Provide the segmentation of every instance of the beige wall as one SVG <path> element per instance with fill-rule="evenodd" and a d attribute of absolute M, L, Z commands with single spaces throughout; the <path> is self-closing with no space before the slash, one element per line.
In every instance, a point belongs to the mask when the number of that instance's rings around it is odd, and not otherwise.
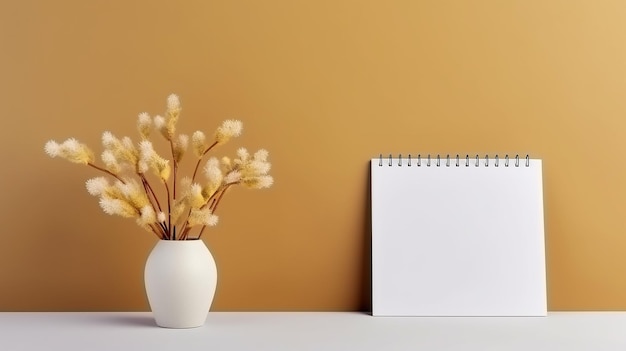
<path fill-rule="evenodd" d="M 61 140 L 74 135 L 100 152 L 99 139 L 103 130 L 135 136 L 135 119 L 138 112 L 162 113 L 168 93 L 179 93 L 184 109 L 178 129 L 189 132 L 200 129 L 210 132 L 225 118 L 240 118 L 244 123 L 244 136 L 219 150 L 218 155 L 231 155 L 237 146 L 269 149 L 276 185 L 268 191 L 235 190 L 222 202 L 220 226 L 203 237 L 217 259 L 220 275 L 214 310 L 356 310 L 369 308 L 368 160 L 380 153 L 526 153 L 544 160 L 549 309 L 553 310 L 626 309 L 626 137 L 626 3 L 619 1 L 201 1 L 5 1 L 0 3 L 0 133 L 2 168 L 0 187 L 0 311 L 147 310 L 142 277 L 145 260 L 156 239 L 129 220 L 104 215 L 84 189 L 84 181 L 97 173 L 90 169 L 45 156 L 42 145 L 49 139 Z"/>

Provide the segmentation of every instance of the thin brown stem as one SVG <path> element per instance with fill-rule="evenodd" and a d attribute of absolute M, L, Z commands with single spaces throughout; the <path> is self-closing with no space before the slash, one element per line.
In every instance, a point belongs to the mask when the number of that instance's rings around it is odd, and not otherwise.
<path fill-rule="evenodd" d="M 187 222 L 183 223 L 183 224 L 181 228 L 180 233 L 184 234 L 183 235 L 188 231 Z"/>
<path fill-rule="evenodd" d="M 96 169 L 106 173 L 114 177 L 124 184 L 126 184 L 126 182 L 117 175 L 115 174 L 110 171 L 100 167 L 92 163 L 86 163 L 90 166 Z"/>
<path fill-rule="evenodd" d="M 181 230 L 180 240 L 186 240 L 187 236 L 187 232 L 184 231 L 186 230 Z"/>
<path fill-rule="evenodd" d="M 190 215 L 192 211 L 192 208 L 190 208 L 188 212 L 187 217 L 183 225 L 183 231 L 181 232 L 185 232 L 185 231 L 190 228 L 187 228 Z M 220 192 L 221 188 L 218 188 L 211 196 L 204 205 L 203 205 L 199 208 L 202 209 L 213 199 L 214 199 L 214 196 Z"/>
<path fill-rule="evenodd" d="M 172 202 L 175 203 L 176 199 L 177 174 L 178 168 L 178 163 L 175 156 L 174 147 L 172 139 L 169 139 L 170 147 L 172 155 L 173 165 L 174 170 L 173 179 L 173 183 L 172 185 L 173 189 Z M 171 216 L 169 213 L 170 217 L 169 221 L 170 221 L 171 234 L 173 239 L 175 240 L 176 238 L 176 229 L 175 224 L 172 228 L 171 221 Z M 169 196 L 168 198 L 168 212 L 172 212 L 170 211 L 169 210 L 170 205 L 169 202 Z"/>
<path fill-rule="evenodd" d="M 225 193 L 228 189 L 231 186 L 239 183 L 240 182 L 236 182 L 234 183 L 230 183 L 226 184 L 224 188 L 218 197 L 213 203 L 210 208 L 211 209 L 211 213 L 215 213 L 216 209 Z"/>
<path fill-rule="evenodd" d="M 172 237 L 171 224 L 171 203 L 170 192 L 169 187 L 166 180 L 163 180 L 163 183 L 166 189 L 167 195 L 168 215 L 168 221 L 167 225 L 168 231 L 168 238 L 173 241 Z"/>
<path fill-rule="evenodd" d="M 216 140 L 213 144 L 208 147 L 198 159 L 197 164 L 196 164 L 192 178 L 192 184 L 195 179 L 199 166 L 203 158 L 211 149 L 217 145 L 217 141 Z"/>
<path fill-rule="evenodd" d="M 156 234 L 158 238 L 162 240 L 163 239 L 163 235 L 158 233 L 160 233 L 160 231 L 158 231 L 151 223 L 149 226 L 152 231 Z"/>
<path fill-rule="evenodd" d="M 157 213 L 155 205 L 152 198 L 150 197 L 150 193 L 148 189 L 147 180 L 141 175 L 140 174 L 140 178 L 142 182 L 144 189 L 144 190 L 152 208 L 155 213 Z M 155 199 L 156 201 L 156 196 Z"/>
<path fill-rule="evenodd" d="M 202 209 L 206 207 L 210 202 L 214 202 L 215 201 L 214 197 L 221 191 L 221 188 L 218 189 L 218 190 L 214 192 L 204 205 L 203 205 L 198 209 Z M 191 228 L 186 226 L 188 226 L 188 224 L 189 218 L 192 211 L 191 207 L 188 212 L 187 217 L 183 225 L 183 229 L 182 232 L 188 232 Z M 211 206 L 213 205 L 208 205 Z"/>
<path fill-rule="evenodd" d="M 174 167 L 173 182 L 173 200 L 177 199 L 176 198 L 176 179 L 178 167 L 178 163 L 177 163 L 175 154 L 174 149 L 173 141 L 169 138 L 170 149 L 172 154 L 172 158 Z"/>
<path fill-rule="evenodd" d="M 149 183 L 145 176 L 145 175 L 142 174 L 141 176 L 146 186 L 147 186 L 155 201 L 160 212 L 161 211 L 162 213 L 162 209 L 159 200 L 158 202 L 158 198 Z"/>
<path fill-rule="evenodd" d="M 206 225 L 204 225 L 201 229 L 197 238 L 199 240 L 200 240 L 203 233 L 206 227 Z"/>
<path fill-rule="evenodd" d="M 224 195 L 230 186 L 235 185 L 241 183 L 239 182 L 232 182 L 234 183 L 229 183 L 224 186 L 219 195 L 213 202 L 210 206 L 211 212 L 213 214 L 215 214 L 217 207 L 219 204 Z M 200 239 L 206 227 L 206 225 L 204 225 L 200 231 L 200 232 L 197 239 Z"/>
<path fill-rule="evenodd" d="M 213 205 L 216 199 L 215 198 L 216 195 L 220 194 L 223 189 L 223 187 L 217 190 L 207 201 L 201 208 L 205 208 L 208 204 L 209 206 L 210 209 Z M 209 205 L 209 203 L 210 203 L 212 204 Z"/>
<path fill-rule="evenodd" d="M 150 196 L 150 194 L 151 194 L 159 209 L 162 213 L 162 210 L 159 201 L 144 175 L 139 173 L 138 174 L 144 186 L 144 189 L 152 207 L 156 214 L 156 212 L 157 212 L 153 202 Z M 167 228 L 163 223 L 159 222 L 157 222 L 158 224 L 158 228 L 162 230 L 161 231 L 163 234 L 160 239 L 164 239 L 167 232 Z"/>
<path fill-rule="evenodd" d="M 165 224 L 166 223 L 160 222 L 158 222 L 158 223 L 164 234 L 165 236 L 167 233 L 167 228 Z"/>

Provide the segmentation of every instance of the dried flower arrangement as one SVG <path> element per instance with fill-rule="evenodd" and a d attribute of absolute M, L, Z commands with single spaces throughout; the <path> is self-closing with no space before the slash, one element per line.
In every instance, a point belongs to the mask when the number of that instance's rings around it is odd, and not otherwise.
<path fill-rule="evenodd" d="M 109 177 L 98 177 L 87 180 L 86 185 L 88 193 L 99 198 L 99 205 L 105 213 L 135 219 L 138 225 L 155 234 L 162 240 L 199 240 L 207 226 L 215 226 L 218 221 L 216 210 L 225 193 L 233 186 L 240 185 L 254 189 L 269 188 L 273 183 L 273 177 L 268 175 L 271 165 L 268 161 L 268 151 L 261 149 L 252 155 L 244 148 L 237 149 L 237 158 L 224 157 L 220 160 L 214 157 L 208 158 L 203 168 L 206 180 L 202 184 L 196 180 L 198 170 L 205 156 L 213 149 L 240 135 L 242 130 L 242 122 L 237 120 L 227 120 L 216 130 L 213 142 L 209 142 L 202 131 L 197 131 L 191 136 L 176 133 L 176 126 L 181 110 L 180 101 L 177 95 L 171 94 L 167 100 L 167 109 L 164 117 L 158 115 L 153 118 L 147 113 L 139 113 L 137 126 L 142 140 L 136 145 L 128 136 L 119 139 L 107 131 L 102 134 L 103 151 L 101 155 L 103 166 L 96 165 L 93 151 L 72 137 L 59 144 L 52 140 L 45 143 L 45 151 L 50 156 L 64 158 L 74 163 L 87 165 L 107 174 Z M 179 179 L 179 165 L 188 148 L 190 139 L 192 149 L 197 159 L 193 176 Z M 172 155 L 172 163 L 158 154 L 149 138 L 153 130 L 158 130 L 167 141 Z M 162 205 L 146 175 L 151 169 L 163 186 L 168 200 Z M 191 228 L 201 226 L 197 236 L 190 236 Z"/>

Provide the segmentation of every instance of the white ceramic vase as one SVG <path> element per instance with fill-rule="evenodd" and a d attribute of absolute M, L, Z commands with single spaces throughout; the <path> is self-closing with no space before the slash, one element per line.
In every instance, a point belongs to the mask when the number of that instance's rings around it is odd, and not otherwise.
<path fill-rule="evenodd" d="M 200 240 L 159 240 L 149 255 L 145 266 L 144 277 L 146 293 L 153 315 L 158 326 L 168 328 L 190 328 L 203 326 L 205 322 L 214 297 L 217 283 L 217 271 L 214 259 L 204 242 Z"/>

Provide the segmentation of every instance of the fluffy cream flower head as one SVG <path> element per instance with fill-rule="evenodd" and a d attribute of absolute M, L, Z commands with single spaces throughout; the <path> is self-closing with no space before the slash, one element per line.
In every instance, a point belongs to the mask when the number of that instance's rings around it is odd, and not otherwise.
<path fill-rule="evenodd" d="M 101 158 L 106 167 L 106 169 L 113 173 L 114 174 L 118 174 L 120 173 L 122 169 L 114 153 L 110 150 L 106 150 L 101 154 Z"/>
<path fill-rule="evenodd" d="M 157 216 L 157 221 L 163 223 L 166 221 L 167 217 L 165 213 L 163 212 L 159 212 Z"/>
<path fill-rule="evenodd" d="M 138 211 L 131 205 L 127 202 L 120 199 L 114 199 L 105 197 L 101 197 L 99 204 L 104 212 L 110 215 L 119 215 L 123 217 L 132 218 L 138 216 Z"/>
<path fill-rule="evenodd" d="M 249 157 L 249 153 L 247 149 L 243 147 L 242 147 L 237 150 L 237 154 L 238 158 L 242 161 L 247 161 Z"/>
<path fill-rule="evenodd" d="M 197 131 L 193 133 L 192 138 L 192 147 L 194 152 L 197 157 L 202 157 L 208 146 L 206 141 L 206 137 L 204 133 L 200 131 Z"/>
<path fill-rule="evenodd" d="M 214 215 L 208 207 L 203 209 L 192 209 L 190 213 L 189 222 L 190 226 L 200 225 L 213 226 L 217 225 L 218 221 L 218 216 Z"/>
<path fill-rule="evenodd" d="M 242 175 L 240 171 L 236 170 L 229 172 L 224 178 L 224 183 L 228 184 L 232 184 L 237 183 L 242 180 Z"/>
<path fill-rule="evenodd" d="M 272 186 L 274 182 L 273 177 L 268 175 L 263 176 L 253 177 L 243 179 L 242 181 L 243 185 L 249 188 L 253 189 L 257 189 L 268 188 Z"/>
<path fill-rule="evenodd" d="M 60 156 L 61 152 L 61 145 L 56 142 L 52 140 L 49 140 L 45 145 L 44 149 L 45 151 L 50 157 L 54 158 Z"/>
<path fill-rule="evenodd" d="M 79 142 L 75 138 L 70 138 L 59 144 L 52 140 L 47 142 L 44 148 L 47 154 L 51 157 L 62 157 L 73 163 L 86 164 L 94 163 L 94 154 L 87 146 Z"/>
<path fill-rule="evenodd" d="M 139 114 L 137 124 L 138 130 L 142 138 L 147 139 L 149 136 L 152 130 L 153 125 L 152 120 L 152 119 L 148 113 L 144 112 Z"/>
<path fill-rule="evenodd" d="M 167 103 L 166 119 L 163 119 L 163 123 L 159 121 L 160 128 L 158 128 L 167 140 L 172 141 L 174 137 L 176 129 L 176 125 L 181 111 L 179 96 L 172 94 L 168 96 Z"/>
<path fill-rule="evenodd" d="M 268 188 L 272 186 L 274 181 L 272 177 L 267 174 L 271 168 L 271 164 L 268 160 L 269 154 L 266 149 L 261 149 L 254 153 L 253 157 L 251 159 L 247 151 L 243 148 L 238 151 L 239 158 L 234 161 L 237 166 L 238 174 L 234 174 L 228 178 L 233 180 L 237 179 L 237 182 L 240 183 L 249 188 L 255 189 Z"/>
<path fill-rule="evenodd" d="M 159 115 L 158 115 L 154 117 L 153 123 L 155 128 L 163 133 L 166 123 L 165 118 Z"/>
<path fill-rule="evenodd" d="M 138 173 L 144 173 L 149 169 L 147 168 L 152 168 L 155 174 L 163 180 L 168 180 L 171 170 L 169 163 L 169 161 L 158 155 L 154 150 L 152 142 L 148 140 L 143 140 L 139 145 L 139 154 L 140 156 L 138 164 Z"/>
<path fill-rule="evenodd" d="M 127 180 L 123 183 L 119 181 L 115 182 L 115 187 L 118 191 L 122 198 L 136 209 L 138 210 L 149 204 L 149 199 L 145 193 L 143 188 L 138 182 L 133 179 Z"/>
<path fill-rule="evenodd" d="M 139 151 L 140 159 L 139 157 L 138 167 L 137 171 L 142 174 L 148 171 L 148 170 L 152 164 L 153 157 L 155 153 L 152 143 L 148 140 L 142 140 L 139 145 Z"/>
<path fill-rule="evenodd" d="M 155 173 L 164 181 L 168 180 L 171 173 L 171 167 L 169 164 L 169 160 L 164 159 L 164 158 L 159 157 L 155 159 L 154 166 Z"/>
<path fill-rule="evenodd" d="M 176 162 L 181 162 L 182 158 L 187 150 L 189 145 L 189 139 L 188 135 L 183 134 L 179 134 L 177 139 L 173 144 L 173 151 L 174 155 L 173 155 Z"/>
<path fill-rule="evenodd" d="M 175 113 L 179 112 L 181 108 L 180 104 L 180 100 L 178 96 L 175 94 L 170 94 L 167 99 L 167 108 L 169 113 Z"/>
<path fill-rule="evenodd" d="M 254 155 L 254 159 L 263 162 L 267 162 L 268 157 L 269 155 L 268 151 L 264 149 L 259 149 Z"/>
<path fill-rule="evenodd" d="M 206 201 L 202 193 L 202 186 L 197 183 L 193 183 L 190 189 L 189 199 L 188 197 L 189 205 L 192 208 L 199 208 L 204 205 Z"/>
<path fill-rule="evenodd" d="M 87 192 L 93 196 L 100 196 L 105 193 L 107 189 L 110 185 L 107 179 L 103 177 L 98 177 L 87 180 L 86 184 Z"/>
<path fill-rule="evenodd" d="M 112 153 L 115 158 L 119 163 L 126 162 L 134 166 L 138 160 L 138 156 L 137 151 L 132 141 L 129 137 L 125 137 L 121 140 L 116 137 L 109 131 L 105 131 L 102 136 L 102 143 L 106 151 Z"/>
<path fill-rule="evenodd" d="M 144 205 L 140 210 L 140 216 L 137 221 L 139 225 L 144 226 L 149 225 L 155 223 L 157 219 L 156 214 L 152 206 L 148 205 Z"/>
<path fill-rule="evenodd" d="M 108 131 L 104 131 L 102 135 L 102 143 L 105 148 L 110 149 L 112 149 L 117 148 L 120 142 L 111 132 Z"/>
<path fill-rule="evenodd" d="M 211 188 L 217 189 L 221 183 L 223 179 L 223 174 L 220 168 L 220 161 L 216 158 L 212 156 L 207 162 L 204 168 L 204 173 L 206 177 L 209 182 Z"/>
<path fill-rule="evenodd" d="M 241 121 L 237 120 L 225 120 L 222 124 L 217 130 L 215 136 L 216 141 L 218 145 L 222 145 L 228 141 L 233 137 L 237 137 L 237 136 L 241 135 L 242 130 L 243 126 Z"/>

